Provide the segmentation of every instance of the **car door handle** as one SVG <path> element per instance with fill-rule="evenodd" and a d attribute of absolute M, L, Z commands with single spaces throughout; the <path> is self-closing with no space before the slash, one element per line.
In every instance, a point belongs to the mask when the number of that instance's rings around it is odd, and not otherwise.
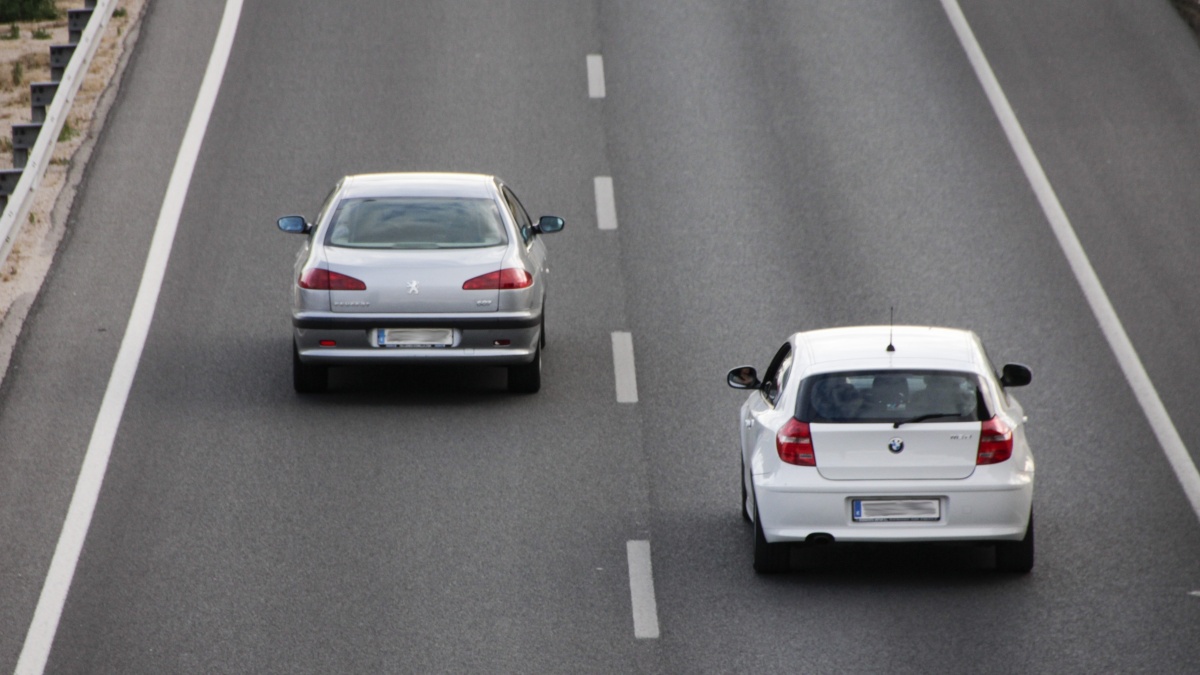
<path fill-rule="evenodd" d="M 750 428 L 754 425 L 752 419 L 748 418 L 744 420 L 744 424 L 746 428 Z"/>

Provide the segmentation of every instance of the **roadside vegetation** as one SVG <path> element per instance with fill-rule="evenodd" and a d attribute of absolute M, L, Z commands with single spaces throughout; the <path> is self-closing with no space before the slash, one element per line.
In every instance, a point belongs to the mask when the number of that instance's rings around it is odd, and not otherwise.
<path fill-rule="evenodd" d="M 27 21 L 50 20 L 58 18 L 59 13 L 54 0 L 0 0 L 0 23 L 5 23 L 17 21 Z"/>

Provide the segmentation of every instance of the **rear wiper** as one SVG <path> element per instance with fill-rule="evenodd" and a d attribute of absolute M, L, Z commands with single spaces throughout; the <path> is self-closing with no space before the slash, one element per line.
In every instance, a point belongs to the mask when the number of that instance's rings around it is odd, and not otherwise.
<path fill-rule="evenodd" d="M 956 417 L 960 416 L 960 413 L 954 412 L 948 413 L 933 413 L 921 415 L 916 417 L 904 420 L 896 421 L 893 426 L 894 430 L 903 424 L 915 423 L 935 418 L 952 417 Z"/>

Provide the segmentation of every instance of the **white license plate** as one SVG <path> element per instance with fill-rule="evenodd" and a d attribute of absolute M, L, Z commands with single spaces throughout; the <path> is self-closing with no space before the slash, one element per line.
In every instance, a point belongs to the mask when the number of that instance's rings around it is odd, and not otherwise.
<path fill-rule="evenodd" d="M 382 328 L 376 330 L 376 344 L 380 347 L 433 348 L 447 347 L 453 344 L 453 329 L 426 329 L 422 328 L 410 329 L 390 329 Z"/>
<path fill-rule="evenodd" d="M 852 515 L 855 522 L 918 521 L 935 521 L 940 520 L 940 499 L 857 499 L 852 501 Z"/>

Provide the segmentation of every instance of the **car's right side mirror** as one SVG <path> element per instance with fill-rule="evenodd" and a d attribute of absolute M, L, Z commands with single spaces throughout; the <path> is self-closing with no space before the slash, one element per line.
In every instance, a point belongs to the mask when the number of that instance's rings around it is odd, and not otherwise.
<path fill-rule="evenodd" d="M 561 231 L 564 227 L 565 222 L 561 217 L 553 216 L 541 216 L 536 226 L 537 231 L 543 234 Z"/>
<path fill-rule="evenodd" d="M 1027 385 L 1031 382 L 1032 376 L 1029 368 L 1020 364 L 1011 363 L 1003 366 L 1000 380 L 1002 385 L 1006 387 L 1018 387 Z"/>

